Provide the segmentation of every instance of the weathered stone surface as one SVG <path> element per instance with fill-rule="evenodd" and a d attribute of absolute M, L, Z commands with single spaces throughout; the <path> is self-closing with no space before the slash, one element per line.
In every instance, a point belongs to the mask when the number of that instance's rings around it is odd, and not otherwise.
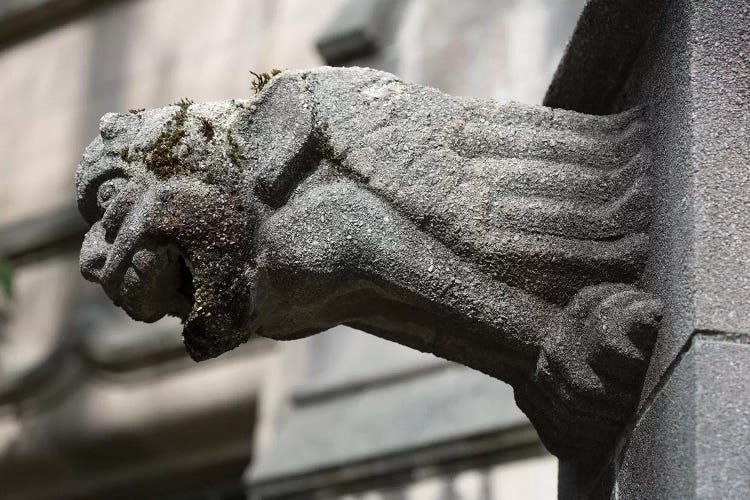
<path fill-rule="evenodd" d="M 169 313 L 183 318 L 185 346 L 196 360 L 216 356 L 256 334 L 284 340 L 307 336 L 341 323 L 459 362 L 513 384 L 519 406 L 529 415 L 549 449 L 560 456 L 582 457 L 600 453 L 610 445 L 634 407 L 660 316 L 660 302 L 636 287 L 646 258 L 650 212 L 650 153 L 643 140 L 646 127 L 636 110 L 610 116 L 591 116 L 539 107 L 451 97 L 429 88 L 404 83 L 392 75 L 369 69 L 325 69 L 282 73 L 252 100 L 202 104 L 183 103 L 154 111 L 105 115 L 100 136 L 87 150 L 76 177 L 80 211 L 92 225 L 81 253 L 81 267 L 85 277 L 101 283 L 110 297 L 136 319 L 151 321 Z"/>
<path fill-rule="evenodd" d="M 642 392 L 637 425 L 622 434 L 619 445 L 627 447 L 624 458 L 613 452 L 610 464 L 597 462 L 590 469 L 561 467 L 561 482 L 587 474 L 591 482 L 613 467 L 620 498 L 745 498 L 748 474 L 743 457 L 747 456 L 747 416 L 735 410 L 747 391 L 746 377 L 737 368 L 749 334 L 750 276 L 748 270 L 750 151 L 748 136 L 750 73 L 746 49 L 750 40 L 750 5 L 744 2 L 670 0 L 666 2 L 590 2 L 567 54 L 546 99 L 548 104 L 581 111 L 611 112 L 640 105 L 651 130 L 646 141 L 653 154 L 654 209 L 649 233 L 651 243 L 648 261 L 640 285 L 661 298 L 664 304 L 662 324 Z M 633 65 L 613 79 L 601 79 L 625 62 L 614 56 L 609 43 L 619 44 L 616 54 L 639 54 Z M 597 25 L 597 16 L 604 15 L 619 12 L 620 19 L 609 18 L 609 26 L 636 27 L 608 34 Z M 726 341 L 714 350 L 695 340 L 708 337 Z M 571 498 L 585 497 L 592 489 L 593 482 L 570 493 Z M 577 71 L 582 60 L 590 62 L 585 72 Z M 660 15 L 651 15 L 662 4 Z M 586 79 L 585 90 L 577 84 Z"/>
<path fill-rule="evenodd" d="M 710 336 L 699 336 L 681 359 L 650 407 L 644 414 L 633 433 L 624 455 L 617 486 L 622 498 L 691 498 L 702 499 L 747 498 L 750 494 L 750 458 L 744 445 L 750 442 L 750 394 L 746 386 L 733 381 L 745 379 L 750 368 L 750 345 L 731 342 L 713 340 Z"/>
<path fill-rule="evenodd" d="M 613 113 L 614 103 L 622 91 L 623 83 L 628 79 L 641 50 L 658 20 L 667 0 L 629 1 L 589 0 L 581 13 L 574 33 L 544 98 L 544 105 L 594 114 Z"/>

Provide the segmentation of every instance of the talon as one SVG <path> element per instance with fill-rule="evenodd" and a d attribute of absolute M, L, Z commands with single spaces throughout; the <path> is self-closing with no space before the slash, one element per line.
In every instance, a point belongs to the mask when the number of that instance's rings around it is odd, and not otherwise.
<path fill-rule="evenodd" d="M 661 302 L 655 299 L 646 299 L 634 303 L 628 306 L 625 310 L 632 315 L 633 320 L 638 322 L 641 325 L 651 327 L 657 327 L 662 318 L 662 309 Z"/>
<path fill-rule="evenodd" d="M 629 285 L 599 285 L 589 290 L 582 291 L 580 299 L 571 305 L 575 311 L 576 316 L 585 322 L 580 326 L 589 332 L 583 337 L 589 341 L 587 360 L 598 375 L 621 388 L 629 387 L 634 389 L 639 385 L 646 370 L 661 316 L 661 302 L 650 295 Z M 586 308 L 580 309 L 584 303 Z"/>
<path fill-rule="evenodd" d="M 653 299 L 645 299 L 630 305 L 625 309 L 624 313 L 630 315 L 630 326 L 624 330 L 626 334 L 632 343 L 640 352 L 644 356 L 648 356 L 652 350 L 659 324 L 662 318 L 661 305 L 660 301 Z"/>

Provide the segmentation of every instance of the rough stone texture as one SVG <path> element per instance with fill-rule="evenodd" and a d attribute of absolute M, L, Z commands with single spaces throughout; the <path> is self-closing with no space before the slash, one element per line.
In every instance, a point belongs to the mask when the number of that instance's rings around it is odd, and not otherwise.
<path fill-rule="evenodd" d="M 185 96 L 204 101 L 248 95 L 248 69 L 315 67 L 322 63 L 313 46 L 316 36 L 338 6 L 338 0 L 315 3 L 299 0 L 268 2 L 264 0 L 162 0 L 144 1 L 14 0 L 0 4 L 92 5 L 93 9 L 72 20 L 55 9 L 45 10 L 56 26 L 15 41 L 0 52 L 0 104 L 4 119 L 0 127 L 0 255 L 12 261 L 14 281 L 12 302 L 0 291 L 0 493 L 3 500 L 150 498 L 225 495 L 230 487 L 241 497 L 240 474 L 253 455 L 262 418 L 268 419 L 268 409 L 259 410 L 258 401 L 275 392 L 278 371 L 267 368 L 280 350 L 296 347 L 269 341 L 252 342 L 213 362 L 196 364 L 187 357 L 182 341 L 180 320 L 171 317 L 149 324 L 135 322 L 110 303 L 100 287 L 81 278 L 78 263 L 81 242 L 88 227 L 75 206 L 73 174 L 83 149 L 98 132 L 99 117 L 106 111 L 161 106 Z M 30 27 L 16 16 L 4 20 L 1 36 Z"/>
<path fill-rule="evenodd" d="M 745 2 L 702 1 L 668 1 L 659 17 L 646 17 L 653 2 L 621 2 L 628 11 L 641 5 L 645 8 L 632 18 L 653 25 L 651 36 L 631 39 L 627 51 L 640 46 L 640 53 L 627 79 L 604 89 L 622 87 L 620 95 L 601 108 L 608 113 L 640 105 L 651 130 L 647 142 L 653 154 L 654 209 L 650 232 L 651 247 L 641 285 L 664 300 L 663 320 L 641 396 L 638 426 L 632 436 L 628 430 L 621 438 L 624 455 L 613 450 L 612 462 L 576 469 L 570 475 L 590 478 L 572 497 L 583 496 L 592 491 L 594 479 L 614 465 L 616 482 L 612 494 L 617 498 L 702 498 L 747 497 L 747 415 L 736 411 L 725 425 L 728 438 L 700 422 L 717 408 L 737 407 L 731 400 L 737 393 L 747 394 L 746 378 L 737 367 L 738 359 L 745 359 L 750 304 L 747 242 L 750 238 L 748 186 L 750 160 L 748 134 L 750 79 L 747 48 L 750 37 L 750 6 Z M 708 347 L 690 339 L 708 333 L 727 342 L 721 344 L 721 355 L 711 356 L 711 370 L 700 368 L 696 359 L 707 359 Z M 575 99 L 581 94 L 574 84 L 564 92 L 555 91 L 560 105 L 575 110 L 588 109 Z M 712 400 L 711 391 L 719 398 L 726 397 L 726 403 Z M 711 463 L 722 464 L 720 475 Z M 591 58 L 611 55 L 605 50 Z M 703 484 L 699 483 L 704 469 L 707 475 Z"/>
<path fill-rule="evenodd" d="M 694 248 L 692 191 L 694 181 L 692 149 L 693 145 L 690 76 L 689 8 L 684 2 L 671 2 L 660 19 L 646 49 L 637 63 L 621 97 L 613 106 L 643 105 L 651 127 L 648 139 L 653 154 L 654 208 L 650 232 L 651 249 L 642 282 L 644 287 L 661 297 L 664 303 L 664 316 L 641 397 L 643 403 L 693 332 L 694 320 Z"/>
<path fill-rule="evenodd" d="M 645 9 L 636 17 L 628 8 L 627 24 L 650 24 L 654 33 L 645 40 L 629 37 L 631 49 L 643 48 L 626 81 L 611 85 L 622 89 L 621 95 L 610 99 L 603 111 L 610 112 L 641 105 L 650 128 L 647 140 L 653 156 L 654 209 L 650 232 L 651 249 L 643 280 L 644 287 L 664 300 L 664 318 L 642 397 L 647 397 L 694 330 L 741 333 L 750 331 L 750 278 L 746 264 L 750 259 L 746 242 L 750 239 L 747 214 L 750 194 L 750 143 L 747 138 L 750 92 L 750 65 L 745 51 L 750 35 L 750 7 L 743 3 L 671 1 L 654 21 Z M 553 104 L 582 112 L 586 107 L 577 105 L 574 80 L 560 80 L 569 71 L 561 69 L 556 76 L 557 86 L 568 88 Z M 588 36 L 580 23 L 578 37 Z M 570 56 L 563 60 L 562 66 L 569 63 Z"/>
<path fill-rule="evenodd" d="M 80 255 L 84 277 L 101 283 L 111 298 L 137 320 L 152 321 L 168 313 L 183 318 L 185 346 L 196 360 L 216 356 L 256 334 L 283 340 L 304 337 L 342 323 L 464 364 L 513 384 L 520 407 L 529 415 L 549 449 L 562 457 L 592 456 L 607 449 L 633 408 L 660 317 L 660 301 L 634 287 L 646 258 L 650 212 L 650 154 L 642 139 L 646 128 L 635 110 L 604 118 L 526 105 L 452 97 L 371 69 L 324 69 L 280 74 L 252 100 L 204 104 L 181 103 L 154 111 L 104 115 L 99 138 L 88 147 L 76 177 L 80 211 L 92 225 Z"/>
<path fill-rule="evenodd" d="M 735 384 L 735 380 L 745 380 L 750 369 L 750 345 L 714 340 L 710 337 L 699 336 L 679 362 L 669 379 L 638 423 L 631 438 L 632 445 L 626 448 L 616 489 L 621 498 L 741 499 L 750 497 L 750 458 L 744 445 L 750 442 L 750 395 L 745 384 Z"/>
<path fill-rule="evenodd" d="M 460 4 L 446 0 L 400 1 L 397 8 L 388 10 L 385 26 L 378 26 L 377 48 L 374 54 L 346 61 L 343 66 L 365 66 L 394 73 L 404 80 L 434 87 L 448 94 L 536 103 L 540 103 L 585 0 L 571 0 L 546 2 L 482 1 Z M 320 334 L 298 342 L 279 345 L 282 350 L 305 350 L 311 371 L 300 378 L 292 400 L 318 404 L 324 394 L 353 394 L 355 390 L 368 391 L 385 384 L 408 383 L 414 377 L 439 376 L 438 364 L 444 366 L 447 362 L 428 354 L 344 327 L 338 327 L 328 334 Z M 429 454 L 429 471 L 441 470 L 442 479 L 425 479 L 441 487 L 430 493 L 412 493 L 421 488 L 420 470 L 403 470 L 396 480 L 408 483 L 401 495 L 413 500 L 458 497 L 468 499 L 554 498 L 557 485 L 557 461 L 545 471 L 556 477 L 546 479 L 540 471 L 523 471 L 504 461 L 510 457 L 498 455 L 499 469 L 514 468 L 503 475 L 514 484 L 496 480 L 484 465 L 473 462 L 465 465 L 487 481 L 487 489 L 474 495 L 453 491 L 451 483 L 463 481 L 451 471 L 444 471 L 446 457 Z M 487 380 L 488 392 L 474 393 L 474 405 L 486 405 L 477 398 L 494 399 L 509 392 L 500 381 Z M 296 432 L 287 426 L 297 412 L 310 409 L 294 406 L 279 424 L 278 436 Z M 515 408 L 496 404 L 491 412 L 499 430 L 508 412 L 518 412 Z M 386 498 L 401 498 L 382 483 L 368 493 L 354 493 L 357 498 L 378 494 Z M 273 439 L 268 448 L 263 447 L 249 467 L 248 479 L 255 466 L 264 463 L 266 450 L 273 453 L 275 443 Z M 325 465 L 336 446 L 317 450 L 317 462 Z M 462 425 L 464 413 L 454 414 L 460 421 L 453 423 L 441 419 L 447 427 L 460 428 L 464 434 L 472 430 Z M 404 443 L 404 453 L 423 456 L 413 439 Z M 414 407 L 423 399 L 420 394 L 413 393 L 399 404 Z M 279 487 L 285 487 L 295 478 L 287 476 L 276 480 Z M 369 461 L 380 464 L 391 456 L 369 456 Z M 461 370 L 460 377 L 477 377 L 473 370 Z M 346 425 L 356 426 L 355 416 L 347 414 Z M 461 442 L 451 448 L 471 454 Z M 340 469 L 359 469 L 357 463 L 349 463 Z M 409 426 L 407 422 L 394 421 L 393 426 Z M 359 21 L 363 16 L 352 13 L 352 21 Z M 267 475 L 274 474 L 271 466 L 266 468 Z M 342 12 L 349 13 L 348 7 L 342 4 Z M 316 470 L 312 456 L 310 469 Z M 253 492 L 254 482 L 247 485 Z M 529 432 L 524 426 L 518 432 Z M 267 482 L 264 491 L 273 486 Z M 383 20 L 371 19 L 374 24 Z"/>
<path fill-rule="evenodd" d="M 746 2 L 726 2 L 714 0 L 696 3 L 693 24 L 694 33 L 691 63 L 691 76 L 694 91 L 693 96 L 695 175 L 694 203 L 696 284 L 695 305 L 695 326 L 697 330 L 741 333 L 750 333 L 750 187 L 750 45 L 750 5 Z"/>
<path fill-rule="evenodd" d="M 606 114 L 612 112 L 612 104 L 620 93 L 645 42 L 659 17 L 667 0 L 631 1 L 589 0 L 580 16 L 576 29 L 544 98 L 544 105 L 556 108 L 569 109 L 591 114 Z"/>
<path fill-rule="evenodd" d="M 655 178 L 665 179 L 663 209 L 654 212 L 653 258 L 645 270 L 646 288 L 656 291 L 665 301 L 664 321 L 642 396 L 642 409 L 646 414 L 629 440 L 619 469 L 618 484 L 623 497 L 641 490 L 664 492 L 663 498 L 745 498 L 748 494 L 748 432 L 746 368 L 750 302 L 748 262 L 750 155 L 749 127 L 750 69 L 746 52 L 750 35 L 750 7 L 745 3 L 712 1 L 708 2 L 672 2 L 665 11 L 624 97 L 627 106 L 638 100 L 651 102 L 649 123 L 661 124 L 654 128 Z M 705 331 L 726 342 L 720 344 L 688 339 Z"/>
<path fill-rule="evenodd" d="M 651 147 L 654 153 L 654 178 L 662 197 L 655 207 L 651 233 L 652 252 L 644 274 L 644 286 L 658 294 L 665 302 L 664 319 L 643 393 L 645 399 L 695 331 L 710 331 L 734 334 L 749 332 L 750 280 L 747 263 L 750 258 L 745 242 L 750 240 L 748 223 L 750 168 L 750 143 L 746 132 L 749 126 L 750 66 L 744 53 L 750 31 L 750 9 L 747 5 L 705 1 L 695 5 L 683 2 L 672 2 L 665 11 L 647 48 L 635 69 L 622 100 L 625 106 L 647 102 L 648 122 L 652 124 Z"/>

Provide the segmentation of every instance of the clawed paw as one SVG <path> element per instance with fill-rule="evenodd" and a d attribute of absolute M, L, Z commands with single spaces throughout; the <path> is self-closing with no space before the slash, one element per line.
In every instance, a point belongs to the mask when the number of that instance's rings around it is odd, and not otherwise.
<path fill-rule="evenodd" d="M 637 403 L 639 391 L 655 341 L 661 315 L 661 303 L 657 298 L 630 285 L 606 283 L 584 288 L 573 298 L 562 313 L 560 321 L 553 325 L 542 349 L 530 387 L 524 387 L 519 403 L 535 424 L 546 446 L 559 455 L 582 453 L 586 450 L 603 449 L 613 440 Z"/>
<path fill-rule="evenodd" d="M 661 302 L 652 295 L 627 285 L 605 285 L 596 286 L 595 294 L 603 293 L 603 297 L 598 302 L 590 303 L 591 308 L 583 324 L 584 334 L 588 339 L 588 361 L 594 371 L 608 383 L 619 386 L 623 389 L 633 391 L 639 387 L 645 373 L 655 341 L 662 312 Z"/>

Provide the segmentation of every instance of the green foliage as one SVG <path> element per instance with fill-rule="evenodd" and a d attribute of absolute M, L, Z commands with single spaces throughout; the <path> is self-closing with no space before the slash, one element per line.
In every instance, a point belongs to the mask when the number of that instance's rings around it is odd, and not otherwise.
<path fill-rule="evenodd" d="M 273 69 L 269 72 L 265 72 L 257 73 L 250 71 L 253 78 L 250 85 L 251 89 L 256 93 L 260 92 L 270 81 L 274 77 L 281 73 L 282 70 L 277 69 Z"/>
<path fill-rule="evenodd" d="M 174 103 L 170 104 L 173 106 L 179 106 L 182 110 L 186 112 L 188 107 L 193 104 L 194 104 L 194 101 L 186 97 L 183 97 L 178 101 Z"/>
<path fill-rule="evenodd" d="M 11 264 L 5 259 L 0 256 L 0 295 L 4 295 L 8 298 L 12 298 L 13 288 L 13 270 Z"/>

